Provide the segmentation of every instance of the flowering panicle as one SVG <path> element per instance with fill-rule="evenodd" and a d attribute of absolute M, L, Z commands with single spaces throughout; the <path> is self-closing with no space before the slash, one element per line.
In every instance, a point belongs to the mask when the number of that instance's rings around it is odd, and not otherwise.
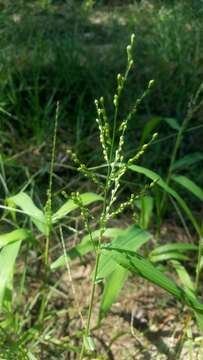
<path fill-rule="evenodd" d="M 104 127 L 105 139 L 106 143 L 110 146 L 111 144 L 110 133 L 110 129 L 109 122 L 106 111 L 104 104 L 104 98 L 102 97 L 100 97 L 100 112 L 102 116 L 103 120 Z"/>
<path fill-rule="evenodd" d="M 129 198 L 123 202 L 116 208 L 115 204 L 117 200 L 119 188 L 120 188 L 122 179 L 128 169 L 128 167 L 138 160 L 145 152 L 158 135 L 154 134 L 148 143 L 143 144 L 141 148 L 136 154 L 126 161 L 124 159 L 124 153 L 125 137 L 129 122 L 136 113 L 139 105 L 147 95 L 153 84 L 153 80 L 150 81 L 147 88 L 144 92 L 141 97 L 137 99 L 132 109 L 129 113 L 121 122 L 119 126 L 117 125 L 118 120 L 120 99 L 130 70 L 131 70 L 134 63 L 133 60 L 133 46 L 135 41 L 135 37 L 134 33 L 131 37 L 130 43 L 127 47 L 127 65 L 125 75 L 118 74 L 116 91 L 113 97 L 114 114 L 112 127 L 110 126 L 110 122 L 106 111 L 103 97 L 102 97 L 95 101 L 97 116 L 96 121 L 98 125 L 100 136 L 100 141 L 104 159 L 106 164 L 107 170 L 106 178 L 103 185 L 103 182 L 99 180 L 95 173 L 79 160 L 76 154 L 70 151 L 70 154 L 79 171 L 89 178 L 103 190 L 104 196 L 104 204 L 100 219 L 100 237 L 99 244 L 101 243 L 103 234 L 108 220 L 123 212 L 127 207 L 131 207 L 135 211 L 134 201 L 144 194 L 155 185 L 157 180 L 145 185 L 141 192 L 138 194 L 131 194 Z M 86 229 L 91 232 L 89 225 L 90 214 L 83 204 L 79 193 L 74 193 L 70 196 L 79 207 L 85 224 Z M 117 128 L 119 137 L 117 142 L 116 134 Z"/>
<path fill-rule="evenodd" d="M 151 138 L 149 142 L 142 145 L 141 149 L 139 150 L 137 154 L 136 154 L 131 158 L 128 160 L 128 166 L 132 165 L 135 162 L 139 160 L 142 155 L 143 157 L 143 155 L 148 148 L 157 137 L 158 135 L 158 133 L 154 133 Z"/>
<path fill-rule="evenodd" d="M 102 97 L 100 100 L 101 101 L 95 100 L 95 102 L 97 113 L 98 118 L 97 116 L 96 122 L 97 122 L 100 134 L 100 142 L 102 147 L 104 159 L 108 164 L 109 161 L 109 155 L 108 155 L 110 143 L 111 143 L 110 139 L 109 124 L 107 117 L 106 112 L 104 108 L 104 102 Z"/>
<path fill-rule="evenodd" d="M 150 81 L 146 90 L 141 97 L 137 99 L 135 105 L 129 114 L 122 121 L 119 127 L 119 132 L 120 134 L 117 147 L 115 144 L 115 135 L 117 119 L 118 117 L 119 103 L 122 92 L 129 73 L 134 63 L 132 52 L 135 39 L 134 33 L 131 37 L 130 43 L 127 47 L 127 65 L 125 75 L 117 74 L 117 90 L 113 97 L 114 113 L 114 120 L 112 132 L 112 140 L 110 136 L 110 130 L 108 118 L 104 106 L 104 99 L 100 97 L 100 100 L 95 100 L 98 118 L 96 120 L 98 124 L 100 133 L 100 140 L 104 158 L 108 166 L 108 172 L 106 185 L 107 189 L 106 193 L 109 195 L 105 210 L 102 216 L 102 222 L 104 217 L 108 219 L 112 216 L 111 209 L 117 198 L 117 193 L 120 187 L 122 177 L 123 177 L 127 170 L 129 165 L 138 160 L 144 153 L 150 145 L 152 141 L 156 138 L 157 134 L 153 135 L 151 140 L 146 144 L 144 144 L 138 153 L 126 162 L 124 162 L 123 148 L 125 143 L 125 135 L 128 127 L 128 123 L 137 111 L 138 107 L 148 93 L 153 84 L 153 80 Z M 120 208 L 114 211 L 119 213 L 127 207 L 133 200 L 135 196 L 131 196 L 130 200 L 126 201 L 125 203 L 121 204 Z"/>
<path fill-rule="evenodd" d="M 87 207 L 85 207 L 82 201 L 82 199 L 79 192 L 72 192 L 70 196 L 70 197 L 76 205 L 78 205 L 79 208 L 85 225 L 85 228 L 88 229 L 89 220 L 91 216 L 90 217 L 90 213 Z"/>
<path fill-rule="evenodd" d="M 70 156 L 72 160 L 75 164 L 77 166 L 77 170 L 83 174 L 84 176 L 89 178 L 98 186 L 99 186 L 102 190 L 104 186 L 102 182 L 101 182 L 93 171 L 88 169 L 88 168 L 85 164 L 80 161 L 76 153 L 72 152 L 71 150 L 67 150 L 67 152 Z"/>
<path fill-rule="evenodd" d="M 120 204 L 118 208 L 112 211 L 111 215 L 110 213 L 110 218 L 115 217 L 117 215 L 121 214 L 126 208 L 131 207 L 133 208 L 134 207 L 134 203 L 137 197 L 137 195 L 133 194 L 132 193 L 128 200 Z"/>

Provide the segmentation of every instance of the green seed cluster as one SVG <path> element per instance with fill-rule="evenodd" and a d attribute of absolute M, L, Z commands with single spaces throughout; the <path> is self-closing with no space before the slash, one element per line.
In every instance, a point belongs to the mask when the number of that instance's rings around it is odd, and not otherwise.
<path fill-rule="evenodd" d="M 142 145 L 142 146 L 138 153 L 133 156 L 133 157 L 128 160 L 128 164 L 129 166 L 133 164 L 133 163 L 137 161 L 143 156 L 145 152 L 155 139 L 157 138 L 158 134 L 159 133 L 154 133 L 151 138 L 149 142 Z"/>
<path fill-rule="evenodd" d="M 67 152 L 70 156 L 72 160 L 75 164 L 77 168 L 78 171 L 82 173 L 85 177 L 87 177 L 94 183 L 98 186 L 103 189 L 103 185 L 101 181 L 99 181 L 98 177 L 96 175 L 93 171 L 88 169 L 88 168 L 85 164 L 80 161 L 76 153 L 71 151 L 72 150 L 67 150 Z"/>
<path fill-rule="evenodd" d="M 88 169 L 86 165 L 82 163 L 74 152 L 69 151 L 69 153 L 78 170 L 85 176 L 89 178 L 102 189 L 104 196 L 104 204 L 99 223 L 100 225 L 100 242 L 102 241 L 102 237 L 108 220 L 123 212 L 127 207 L 131 207 L 134 211 L 135 207 L 134 204 L 136 199 L 148 191 L 155 185 L 155 181 L 144 186 L 143 190 L 138 194 L 131 194 L 128 199 L 115 208 L 115 204 L 118 198 L 118 192 L 120 188 L 122 179 L 128 169 L 129 166 L 140 159 L 151 144 L 157 137 L 157 133 L 154 134 L 148 143 L 143 144 L 140 150 L 133 156 L 127 160 L 124 159 L 124 153 L 125 137 L 128 127 L 129 122 L 136 113 L 139 105 L 147 95 L 153 84 L 153 80 L 150 81 L 147 88 L 141 96 L 141 97 L 137 99 L 134 106 L 127 116 L 118 124 L 118 120 L 120 100 L 129 72 L 133 66 L 133 47 L 135 40 L 135 35 L 133 34 L 130 39 L 130 43 L 127 47 L 127 63 L 125 75 L 118 74 L 116 91 L 113 97 L 114 114 L 113 119 L 113 126 L 111 126 L 105 107 L 104 98 L 102 97 L 95 100 L 96 111 L 97 115 L 96 121 L 98 125 L 99 135 L 103 156 L 107 170 L 104 183 L 98 179 L 98 177 L 92 169 Z M 79 207 L 87 230 L 90 231 L 89 221 L 90 219 L 90 215 L 88 209 L 83 204 L 79 193 L 77 192 L 71 194 L 71 198 Z M 116 131 L 119 136 L 117 141 Z"/>
<path fill-rule="evenodd" d="M 110 132 L 108 119 L 105 111 L 103 98 L 100 98 L 100 100 L 95 100 L 95 102 L 97 113 L 98 118 L 96 118 L 96 122 L 97 122 L 100 134 L 100 142 L 102 147 L 104 159 L 107 163 L 109 162 L 108 151 L 109 153 L 109 148 L 111 143 L 110 136 Z"/>
<path fill-rule="evenodd" d="M 79 192 L 72 192 L 70 197 L 73 201 L 79 208 L 81 213 L 82 219 L 83 219 L 86 230 L 89 230 L 89 220 L 91 217 L 90 213 L 87 207 L 84 206 L 81 196 Z"/>

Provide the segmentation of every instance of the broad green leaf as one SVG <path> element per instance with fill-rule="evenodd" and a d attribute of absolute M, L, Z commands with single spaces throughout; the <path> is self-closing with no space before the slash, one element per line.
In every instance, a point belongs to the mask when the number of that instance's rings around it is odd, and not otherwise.
<path fill-rule="evenodd" d="M 135 273 L 144 278 L 148 280 L 166 291 L 174 296 L 179 300 L 187 304 L 191 308 L 196 311 L 203 313 L 203 305 L 192 295 L 188 292 L 176 285 L 176 283 L 161 272 L 149 261 L 140 255 L 131 251 L 127 251 L 122 249 L 110 248 L 109 246 L 108 251 L 111 252 L 113 258 L 117 263 L 133 273 Z"/>
<path fill-rule="evenodd" d="M 173 175 L 172 177 L 172 181 L 173 180 L 185 188 L 194 195 L 201 201 L 203 201 L 203 190 L 191 180 L 188 178 L 184 176 L 177 176 Z"/>
<path fill-rule="evenodd" d="M 99 264 L 97 276 L 97 280 L 104 278 L 110 275 L 111 272 L 115 270 L 115 262 L 112 258 L 110 253 L 107 251 L 105 251 L 105 246 L 112 246 L 128 250 L 132 250 L 136 251 L 138 249 L 151 238 L 151 234 L 148 232 L 142 229 L 138 226 L 137 225 L 133 225 L 123 231 L 118 237 L 113 240 L 111 244 L 104 245 L 104 249 L 101 256 Z"/>
<path fill-rule="evenodd" d="M 16 195 L 9 198 L 9 201 L 11 201 L 17 206 L 21 208 L 24 212 L 24 213 L 30 217 L 32 221 L 35 225 L 43 234 L 47 234 L 48 230 L 48 227 L 45 214 L 36 206 L 30 196 L 23 192 L 21 192 Z"/>
<path fill-rule="evenodd" d="M 180 126 L 177 120 L 173 118 L 163 118 L 164 121 L 173 129 L 177 131 L 181 130 L 180 129 Z"/>
<path fill-rule="evenodd" d="M 106 280 L 102 297 L 100 308 L 100 317 L 102 318 L 109 310 L 117 298 L 126 280 L 128 275 L 128 271 L 124 268 L 117 264 L 116 263 L 115 269 Z"/>
<path fill-rule="evenodd" d="M 11 232 L 3 234 L 0 235 L 0 249 L 6 246 L 11 243 L 18 241 L 21 241 L 31 236 L 30 232 L 25 229 L 16 229 Z"/>
<path fill-rule="evenodd" d="M 69 200 L 67 200 L 52 217 L 52 223 L 56 223 L 57 222 L 64 217 L 69 213 L 74 210 L 78 208 L 78 205 L 71 199 Z M 99 194 L 91 193 L 90 192 L 88 193 L 81 194 L 81 199 L 83 203 L 85 206 L 97 201 L 101 201 L 103 200 L 102 196 L 98 195 Z"/>
<path fill-rule="evenodd" d="M 142 130 L 141 144 L 144 144 L 148 139 L 148 137 L 158 125 L 161 122 L 162 118 L 157 116 L 156 116 L 151 119 L 147 121 L 146 125 L 144 127 L 143 132 Z"/>
<path fill-rule="evenodd" d="M 198 234 L 200 234 L 200 230 L 198 225 L 192 213 L 186 203 L 179 195 L 176 191 L 169 186 L 167 184 L 159 175 L 151 170 L 148 169 L 137 165 L 130 165 L 129 168 L 131 170 L 144 175 L 154 181 L 157 181 L 157 185 L 159 186 L 165 191 L 173 197 L 178 203 L 190 220 Z"/>
<path fill-rule="evenodd" d="M 66 264 L 66 259 L 71 260 L 75 259 L 76 257 L 80 257 L 84 255 L 89 252 L 93 251 L 94 249 L 94 244 L 97 245 L 96 239 L 97 240 L 100 234 L 100 230 L 95 230 L 92 234 L 92 238 L 95 242 L 96 243 L 92 243 L 90 235 L 85 235 L 79 244 L 72 248 L 68 251 L 66 253 L 66 257 L 63 255 L 61 256 L 51 264 L 51 268 L 52 270 L 56 270 L 57 268 L 64 267 Z M 123 229 L 115 228 L 109 228 L 104 232 L 103 236 L 109 238 L 113 238 L 119 234 L 122 230 Z"/>
<path fill-rule="evenodd" d="M 172 167 L 173 171 L 188 167 L 189 166 L 193 164 L 203 160 L 203 154 L 201 153 L 195 152 L 197 153 L 192 153 L 184 156 L 183 158 L 176 160 Z"/>

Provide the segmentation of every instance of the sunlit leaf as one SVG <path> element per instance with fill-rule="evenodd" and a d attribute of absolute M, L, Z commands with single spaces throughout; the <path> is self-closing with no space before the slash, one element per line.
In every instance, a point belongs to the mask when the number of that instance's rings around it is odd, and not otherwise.
<path fill-rule="evenodd" d="M 171 263 L 174 267 L 176 271 L 183 286 L 187 288 L 191 291 L 194 292 L 194 289 L 195 291 L 193 280 L 192 282 L 191 278 L 186 269 L 180 262 L 172 260 Z"/>
<path fill-rule="evenodd" d="M 93 251 L 97 243 L 96 239 L 97 240 L 99 236 L 101 231 L 100 230 L 96 230 L 92 232 L 91 236 L 89 234 L 84 236 L 80 243 L 66 252 L 66 257 L 64 254 L 62 255 L 50 265 L 52 270 L 56 270 L 57 268 L 64 267 L 66 264 L 66 260 L 72 260 L 76 258 L 77 257 L 81 257 L 88 253 L 89 252 Z M 104 233 L 103 236 L 109 238 L 113 238 L 119 234 L 122 230 L 123 229 L 115 228 L 107 228 Z M 91 237 L 94 240 L 94 244 L 91 240 Z"/>
<path fill-rule="evenodd" d="M 157 269 L 151 262 L 147 260 L 139 254 L 128 251 L 121 249 L 109 248 L 108 251 L 111 252 L 113 258 L 119 265 L 136 274 L 148 280 L 166 291 L 174 296 L 179 300 L 187 304 L 191 308 L 197 312 L 203 313 L 203 305 L 192 295 L 188 292 L 176 285 L 176 283 L 164 274 Z"/>
<path fill-rule="evenodd" d="M 69 199 L 61 206 L 57 212 L 53 214 L 52 219 L 52 223 L 56 223 L 57 222 L 68 214 L 72 211 L 78 208 L 78 205 L 71 199 Z M 90 192 L 88 193 L 81 194 L 81 199 L 84 205 L 88 205 L 94 202 L 98 201 L 102 201 L 102 196 L 98 195 L 99 194 L 91 193 Z"/>
<path fill-rule="evenodd" d="M 149 257 L 165 253 L 173 251 L 179 252 L 194 251 L 198 249 L 198 248 L 196 245 L 188 243 L 169 243 L 161 246 L 159 246 L 152 251 L 151 252 L 149 256 Z"/>
<path fill-rule="evenodd" d="M 11 243 L 18 241 L 21 241 L 31 236 L 29 231 L 25 229 L 17 229 L 8 233 L 2 234 L 0 236 L 0 249 L 6 246 Z"/>
<path fill-rule="evenodd" d="M 30 196 L 23 192 L 21 192 L 16 195 L 9 198 L 9 200 L 15 203 L 15 205 L 22 209 L 25 214 L 30 217 L 32 221 L 35 225 L 43 234 L 47 234 L 48 230 L 48 227 L 46 217 L 42 210 L 39 209 L 34 203 Z"/>
<path fill-rule="evenodd" d="M 156 262 L 166 261 L 171 259 L 182 260 L 189 260 L 189 257 L 185 255 L 174 251 L 170 251 L 170 252 L 163 253 L 156 255 L 154 255 L 150 256 L 150 260 L 155 263 Z"/>
<path fill-rule="evenodd" d="M 148 232 L 142 229 L 138 226 L 137 225 L 133 225 L 123 231 L 118 237 L 114 239 L 110 245 L 111 246 L 121 248 L 121 249 L 132 250 L 136 251 L 138 249 L 151 238 L 151 234 Z M 97 279 L 99 279 L 107 277 L 111 272 L 115 270 L 115 266 L 116 266 L 115 262 L 112 258 L 110 253 L 107 251 L 105 251 L 105 244 L 102 253 L 100 260 L 97 275 Z M 107 244 L 108 248 L 109 244 Z"/>
<path fill-rule="evenodd" d="M 140 215 L 139 224 L 143 229 L 147 229 L 149 225 L 152 216 L 153 206 L 153 199 L 151 196 L 145 195 L 140 198 L 142 199 L 138 199 L 136 202 L 137 207 L 140 209 Z"/>
<path fill-rule="evenodd" d="M 128 275 L 128 271 L 124 268 L 116 264 L 115 269 L 107 278 L 105 284 L 100 307 L 100 317 L 102 318 L 109 310 L 117 298 L 126 280 Z"/>
<path fill-rule="evenodd" d="M 151 170 L 148 169 L 141 166 L 135 165 L 130 165 L 129 168 L 131 170 L 144 175 L 153 181 L 156 181 L 158 186 L 159 186 L 165 191 L 173 197 L 184 211 L 190 220 L 198 234 L 202 233 L 201 232 L 199 227 L 191 211 L 184 200 L 182 198 L 176 191 L 169 186 L 167 184 L 159 175 Z"/>
<path fill-rule="evenodd" d="M 22 230 L 22 238 L 20 241 L 20 232 L 15 232 L 16 237 L 16 241 L 14 241 L 14 234 L 12 234 L 12 242 L 7 244 L 0 252 L 0 312 L 2 309 L 3 304 L 4 300 L 4 297 L 6 293 L 6 290 L 11 288 L 12 286 L 12 281 L 15 262 L 22 242 L 26 237 L 24 232 Z"/>

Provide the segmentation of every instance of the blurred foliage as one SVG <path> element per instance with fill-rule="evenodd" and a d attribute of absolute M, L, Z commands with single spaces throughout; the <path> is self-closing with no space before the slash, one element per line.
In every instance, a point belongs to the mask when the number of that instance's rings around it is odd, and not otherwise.
<path fill-rule="evenodd" d="M 31 1 L 17 0 L 14 5 L 12 1 L 1 2 L 0 25 L 0 107 L 13 116 L 11 118 L 0 112 L 1 129 L 19 135 L 26 140 L 32 138 L 40 144 L 48 135 L 51 130 L 55 114 L 56 102 L 60 101 L 60 128 L 62 133 L 68 130 L 70 142 L 85 156 L 91 160 L 98 155 L 92 152 L 95 147 L 94 135 L 95 131 L 95 116 L 94 99 L 104 94 L 107 101 L 106 107 L 111 109 L 115 83 L 114 79 L 116 74 L 123 71 L 125 60 L 123 49 L 131 32 L 136 33 L 135 67 L 130 79 L 128 89 L 122 104 L 121 114 L 133 106 L 136 97 L 140 95 L 150 79 L 155 79 L 155 86 L 143 103 L 137 116 L 132 120 L 127 152 L 134 151 L 143 136 L 143 128 L 152 120 L 159 132 L 159 140 L 152 148 L 151 155 L 148 159 L 148 165 L 156 163 L 157 170 L 164 171 L 168 165 L 176 131 L 160 119 L 171 119 L 181 125 L 193 95 L 197 90 L 202 80 L 203 68 L 203 45 L 202 41 L 203 21 L 203 2 L 194 0 L 176 1 L 135 1 L 123 2 L 119 0 L 111 1 L 100 0 L 96 1 L 57 1 L 45 0 Z M 180 149 L 180 156 L 202 151 L 201 130 L 201 111 L 194 115 L 191 127 L 198 127 L 199 131 L 188 131 Z M 201 176 L 200 171 L 196 172 Z"/>

